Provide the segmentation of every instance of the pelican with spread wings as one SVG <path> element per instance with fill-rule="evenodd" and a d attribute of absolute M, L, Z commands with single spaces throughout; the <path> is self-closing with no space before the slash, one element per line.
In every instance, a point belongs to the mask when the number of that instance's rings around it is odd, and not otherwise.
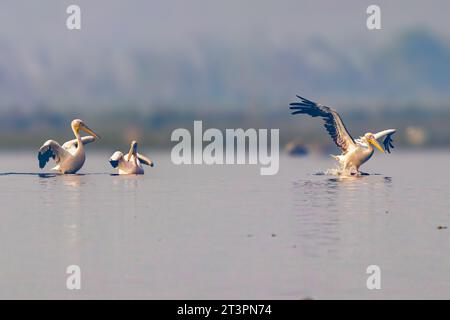
<path fill-rule="evenodd" d="M 353 174 L 359 173 L 360 166 L 370 159 L 374 152 L 373 146 L 382 152 L 390 153 L 390 149 L 394 148 L 393 143 L 392 136 L 396 131 L 395 129 L 389 129 L 374 134 L 369 132 L 365 134 L 358 139 L 354 140 L 346 128 L 341 118 L 337 112 L 331 108 L 311 101 L 297 95 L 300 100 L 299 102 L 290 103 L 290 109 L 293 110 L 292 114 L 306 114 L 315 117 L 320 117 L 325 121 L 324 125 L 330 135 L 337 146 L 341 148 L 342 154 L 337 156 L 333 156 L 340 164 L 342 169 Z M 384 151 L 377 140 L 383 138 Z"/>
<path fill-rule="evenodd" d="M 40 148 L 38 152 L 39 167 L 43 169 L 51 157 L 58 164 L 52 169 L 64 174 L 73 174 L 80 170 L 85 161 L 85 156 L 84 145 L 85 145 L 94 141 L 100 137 L 94 132 L 80 119 L 76 119 L 71 122 L 71 127 L 76 139 L 65 142 L 61 147 L 58 142 L 51 140 L 46 141 Z M 92 135 L 81 137 L 79 132 L 80 130 Z"/>
<path fill-rule="evenodd" d="M 116 151 L 111 157 L 109 161 L 113 168 L 117 168 L 119 174 L 144 174 L 144 170 L 142 164 L 148 165 L 152 167 L 154 166 L 153 161 L 141 154 L 137 152 L 137 147 L 138 145 L 136 141 L 132 141 L 129 152 L 125 155 L 120 151 Z"/>

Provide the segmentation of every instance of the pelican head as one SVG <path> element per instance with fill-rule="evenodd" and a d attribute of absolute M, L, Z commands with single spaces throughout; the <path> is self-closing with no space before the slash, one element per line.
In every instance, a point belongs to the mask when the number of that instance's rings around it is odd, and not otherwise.
<path fill-rule="evenodd" d="M 128 159 L 130 159 L 131 155 L 132 155 L 136 156 L 137 153 L 137 149 L 138 145 L 137 141 L 133 140 L 131 143 L 130 149 L 128 155 Z"/>
<path fill-rule="evenodd" d="M 78 134 L 80 130 L 85 132 L 95 137 L 96 138 L 100 139 L 100 136 L 98 135 L 86 125 L 83 121 L 79 119 L 76 119 L 71 122 L 71 126 L 73 130 L 76 134 Z"/>
<path fill-rule="evenodd" d="M 374 134 L 369 132 L 364 135 L 364 138 L 368 144 L 372 144 L 374 146 L 380 151 L 383 153 L 384 153 L 384 151 L 377 141 L 374 135 L 372 135 Z"/>

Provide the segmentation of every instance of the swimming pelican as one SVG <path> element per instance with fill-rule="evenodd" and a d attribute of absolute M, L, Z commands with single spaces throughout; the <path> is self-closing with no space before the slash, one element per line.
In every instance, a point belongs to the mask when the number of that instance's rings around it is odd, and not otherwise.
<path fill-rule="evenodd" d="M 65 142 L 61 147 L 57 141 L 49 140 L 44 143 L 39 150 L 38 154 L 39 166 L 41 170 L 52 157 L 57 165 L 50 170 L 56 170 L 64 174 L 74 174 L 82 167 L 85 161 L 85 156 L 84 145 L 85 145 L 94 141 L 100 137 L 94 132 L 80 119 L 76 119 L 71 122 L 71 127 L 76 138 L 76 139 Z M 89 136 L 81 137 L 79 133 L 80 130 L 85 131 L 93 136 Z"/>
<path fill-rule="evenodd" d="M 375 134 L 368 132 L 358 139 L 354 140 L 347 130 L 338 113 L 331 108 L 308 100 L 299 96 L 296 96 L 302 101 L 289 104 L 291 110 L 295 110 L 291 114 L 307 114 L 313 117 L 321 117 L 325 122 L 325 127 L 337 146 L 341 148 L 342 154 L 337 156 L 333 156 L 340 164 L 342 169 L 352 174 L 358 174 L 360 166 L 370 159 L 374 152 L 373 145 L 382 152 L 390 153 L 390 148 L 394 148 L 393 144 L 392 135 L 397 131 L 394 129 L 390 129 L 379 132 Z M 385 152 L 376 140 L 385 137 L 383 143 Z"/>
<path fill-rule="evenodd" d="M 111 157 L 109 161 L 113 168 L 118 168 L 118 174 L 144 174 L 144 170 L 142 164 L 148 165 L 152 167 L 154 166 L 153 161 L 137 152 L 137 142 L 132 140 L 131 144 L 130 149 L 127 155 L 125 155 L 120 151 L 116 151 Z"/>

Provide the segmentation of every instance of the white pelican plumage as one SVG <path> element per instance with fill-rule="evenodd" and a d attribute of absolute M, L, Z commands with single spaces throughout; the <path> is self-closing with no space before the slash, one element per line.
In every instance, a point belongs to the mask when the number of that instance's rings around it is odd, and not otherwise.
<path fill-rule="evenodd" d="M 340 164 L 342 169 L 352 174 L 357 174 L 361 165 L 370 159 L 374 152 L 373 145 L 382 152 L 390 153 L 390 148 L 395 148 L 392 144 L 392 135 L 397 131 L 394 129 L 390 129 L 379 132 L 375 134 L 368 132 L 358 139 L 354 140 L 347 130 L 338 113 L 331 108 L 308 100 L 299 96 L 296 96 L 302 101 L 289 104 L 291 110 L 295 110 L 291 114 L 307 114 L 313 117 L 321 117 L 325 122 L 324 126 L 333 139 L 336 145 L 341 148 L 342 154 L 337 156 L 333 156 Z M 383 143 L 385 152 L 376 140 L 385 137 Z"/>
<path fill-rule="evenodd" d="M 118 174 L 144 174 L 144 170 L 142 164 L 148 165 L 152 167 L 154 166 L 154 162 L 145 156 L 138 153 L 137 148 L 138 145 L 136 141 L 132 141 L 129 152 L 125 155 L 120 151 L 114 152 L 109 161 L 113 168 L 118 168 Z"/>
<path fill-rule="evenodd" d="M 54 159 L 57 165 L 52 169 L 64 174 L 74 174 L 82 167 L 85 161 L 85 156 L 84 145 L 85 145 L 94 141 L 100 137 L 94 132 L 80 119 L 76 119 L 71 122 L 71 127 L 76 138 L 76 139 L 65 142 L 61 147 L 58 142 L 51 140 L 46 141 L 40 148 L 38 154 L 39 166 L 41 169 L 45 167 L 46 163 L 52 158 Z M 81 130 L 93 135 L 89 136 L 81 137 L 79 131 Z"/>

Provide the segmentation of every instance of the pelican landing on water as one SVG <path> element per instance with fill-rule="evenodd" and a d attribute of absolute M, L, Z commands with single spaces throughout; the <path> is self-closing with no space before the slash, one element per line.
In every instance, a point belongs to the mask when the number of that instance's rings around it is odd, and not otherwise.
<path fill-rule="evenodd" d="M 116 151 L 111 157 L 109 161 L 113 168 L 118 168 L 118 174 L 144 174 L 144 170 L 142 164 L 148 165 L 152 167 L 154 166 L 153 161 L 137 152 L 137 146 L 138 146 L 136 141 L 132 141 L 129 152 L 125 155 L 120 151 Z"/>
<path fill-rule="evenodd" d="M 337 146 L 341 148 L 342 154 L 337 156 L 333 156 L 340 164 L 342 170 L 351 174 L 360 174 L 359 170 L 360 166 L 370 159 L 374 152 L 373 145 L 382 152 L 390 153 L 390 148 L 394 148 L 392 142 L 392 135 L 397 131 L 394 129 L 390 129 L 379 132 L 375 134 L 368 132 L 358 139 L 354 140 L 347 130 L 338 113 L 331 108 L 308 100 L 299 96 L 296 96 L 302 101 L 289 104 L 291 110 L 293 110 L 292 114 L 307 114 L 313 117 L 321 117 L 325 122 L 325 127 Z M 376 140 L 385 137 L 383 143 L 385 152 Z"/>
<path fill-rule="evenodd" d="M 45 167 L 46 163 L 52 158 L 54 159 L 57 165 L 52 169 L 64 174 L 73 174 L 80 170 L 85 161 L 85 156 L 84 145 L 85 145 L 94 141 L 100 137 L 79 119 L 76 119 L 71 122 L 71 126 L 76 139 L 65 142 L 61 147 L 57 141 L 49 140 L 44 143 L 39 150 L 38 154 L 39 166 L 41 169 Z M 81 130 L 93 135 L 89 136 L 81 137 L 79 131 Z"/>

